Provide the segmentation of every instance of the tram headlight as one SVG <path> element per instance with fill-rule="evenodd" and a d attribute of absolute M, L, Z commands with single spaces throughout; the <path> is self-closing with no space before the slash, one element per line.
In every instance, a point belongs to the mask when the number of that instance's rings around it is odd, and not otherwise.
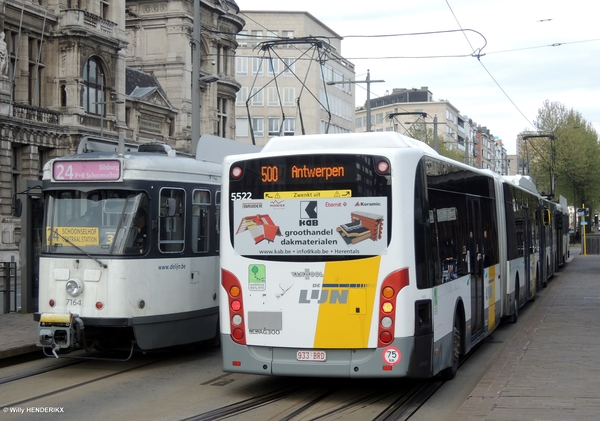
<path fill-rule="evenodd" d="M 83 289 L 84 285 L 82 281 L 76 278 L 72 278 L 67 281 L 66 286 L 66 290 L 68 294 L 74 297 L 79 296 L 83 291 Z"/>

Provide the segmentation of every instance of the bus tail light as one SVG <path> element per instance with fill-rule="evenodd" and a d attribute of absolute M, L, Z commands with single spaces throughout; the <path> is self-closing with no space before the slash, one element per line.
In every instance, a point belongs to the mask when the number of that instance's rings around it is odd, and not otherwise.
<path fill-rule="evenodd" d="M 409 275 L 408 268 L 404 268 L 389 274 L 384 280 L 381 286 L 380 295 L 379 325 L 378 338 L 378 347 L 382 347 L 390 345 L 394 339 L 394 332 L 397 306 L 396 301 L 400 291 L 409 284 Z"/>
<path fill-rule="evenodd" d="M 231 337 L 237 344 L 246 345 L 245 334 L 245 326 L 244 313 L 243 298 L 241 292 L 241 285 L 238 279 L 230 272 L 222 269 L 221 282 L 227 294 L 229 313 L 229 318 Z"/>

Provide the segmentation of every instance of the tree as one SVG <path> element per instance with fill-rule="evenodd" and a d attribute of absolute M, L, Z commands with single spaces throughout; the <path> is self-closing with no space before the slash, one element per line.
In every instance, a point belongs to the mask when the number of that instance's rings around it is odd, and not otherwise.
<path fill-rule="evenodd" d="M 580 114 L 572 109 L 568 109 L 562 104 L 546 100 L 543 107 L 538 110 L 538 116 L 534 123 L 538 130 L 533 137 L 530 133 L 522 133 L 521 137 L 526 138 L 526 146 L 529 156 L 531 174 L 537 182 L 538 189 L 545 193 L 554 193 L 555 200 L 561 195 L 565 196 L 570 203 L 577 206 L 581 203 L 600 203 L 600 156 L 600 145 L 598 141 L 598 135 L 591 124 L 584 119 Z M 552 181 L 554 181 L 554 191 L 552 192 Z"/>

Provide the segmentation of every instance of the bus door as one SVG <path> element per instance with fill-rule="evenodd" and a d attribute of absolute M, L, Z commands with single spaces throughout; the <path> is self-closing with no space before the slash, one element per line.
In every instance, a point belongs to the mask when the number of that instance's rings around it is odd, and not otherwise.
<path fill-rule="evenodd" d="M 482 250 L 479 250 L 483 236 L 481 210 L 481 204 L 479 198 L 473 198 L 467 197 L 468 223 L 468 232 L 467 249 L 468 267 L 471 274 L 471 313 L 472 335 L 474 338 L 484 333 L 484 299 L 485 297 L 483 273 L 484 265 L 481 256 Z"/>
<path fill-rule="evenodd" d="M 533 294 L 532 287 L 532 281 L 531 258 L 534 248 L 532 232 L 532 221 L 530 217 L 531 215 L 528 208 L 524 207 L 523 212 L 524 216 L 521 228 L 523 230 L 522 235 L 523 241 L 522 254 L 524 261 L 524 273 L 525 279 L 523 280 L 525 289 L 525 293 L 523 295 L 519 294 L 520 300 L 522 302 L 527 302 Z M 524 285 L 520 285 L 521 288 Z"/>
<path fill-rule="evenodd" d="M 548 277 L 547 270 L 547 251 L 546 247 L 548 246 L 548 228 L 544 222 L 544 216 L 545 211 L 543 206 L 539 205 L 536 212 L 536 218 L 535 222 L 538 226 L 539 246 L 539 255 L 538 262 L 539 272 L 536 278 L 536 291 L 541 291 L 542 286 L 546 287 L 546 281 Z M 538 272 L 536 268 L 535 270 L 536 274 Z"/>

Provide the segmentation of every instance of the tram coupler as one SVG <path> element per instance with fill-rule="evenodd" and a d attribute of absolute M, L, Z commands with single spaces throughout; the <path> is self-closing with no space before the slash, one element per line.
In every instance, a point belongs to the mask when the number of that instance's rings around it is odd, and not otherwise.
<path fill-rule="evenodd" d="M 80 347 L 81 341 L 84 335 L 84 325 L 79 315 L 70 313 L 66 314 L 57 314 L 41 313 L 38 329 L 38 340 L 37 345 L 46 348 L 50 347 L 55 357 L 58 358 L 56 351 L 61 350 L 71 351 L 76 348 Z"/>

